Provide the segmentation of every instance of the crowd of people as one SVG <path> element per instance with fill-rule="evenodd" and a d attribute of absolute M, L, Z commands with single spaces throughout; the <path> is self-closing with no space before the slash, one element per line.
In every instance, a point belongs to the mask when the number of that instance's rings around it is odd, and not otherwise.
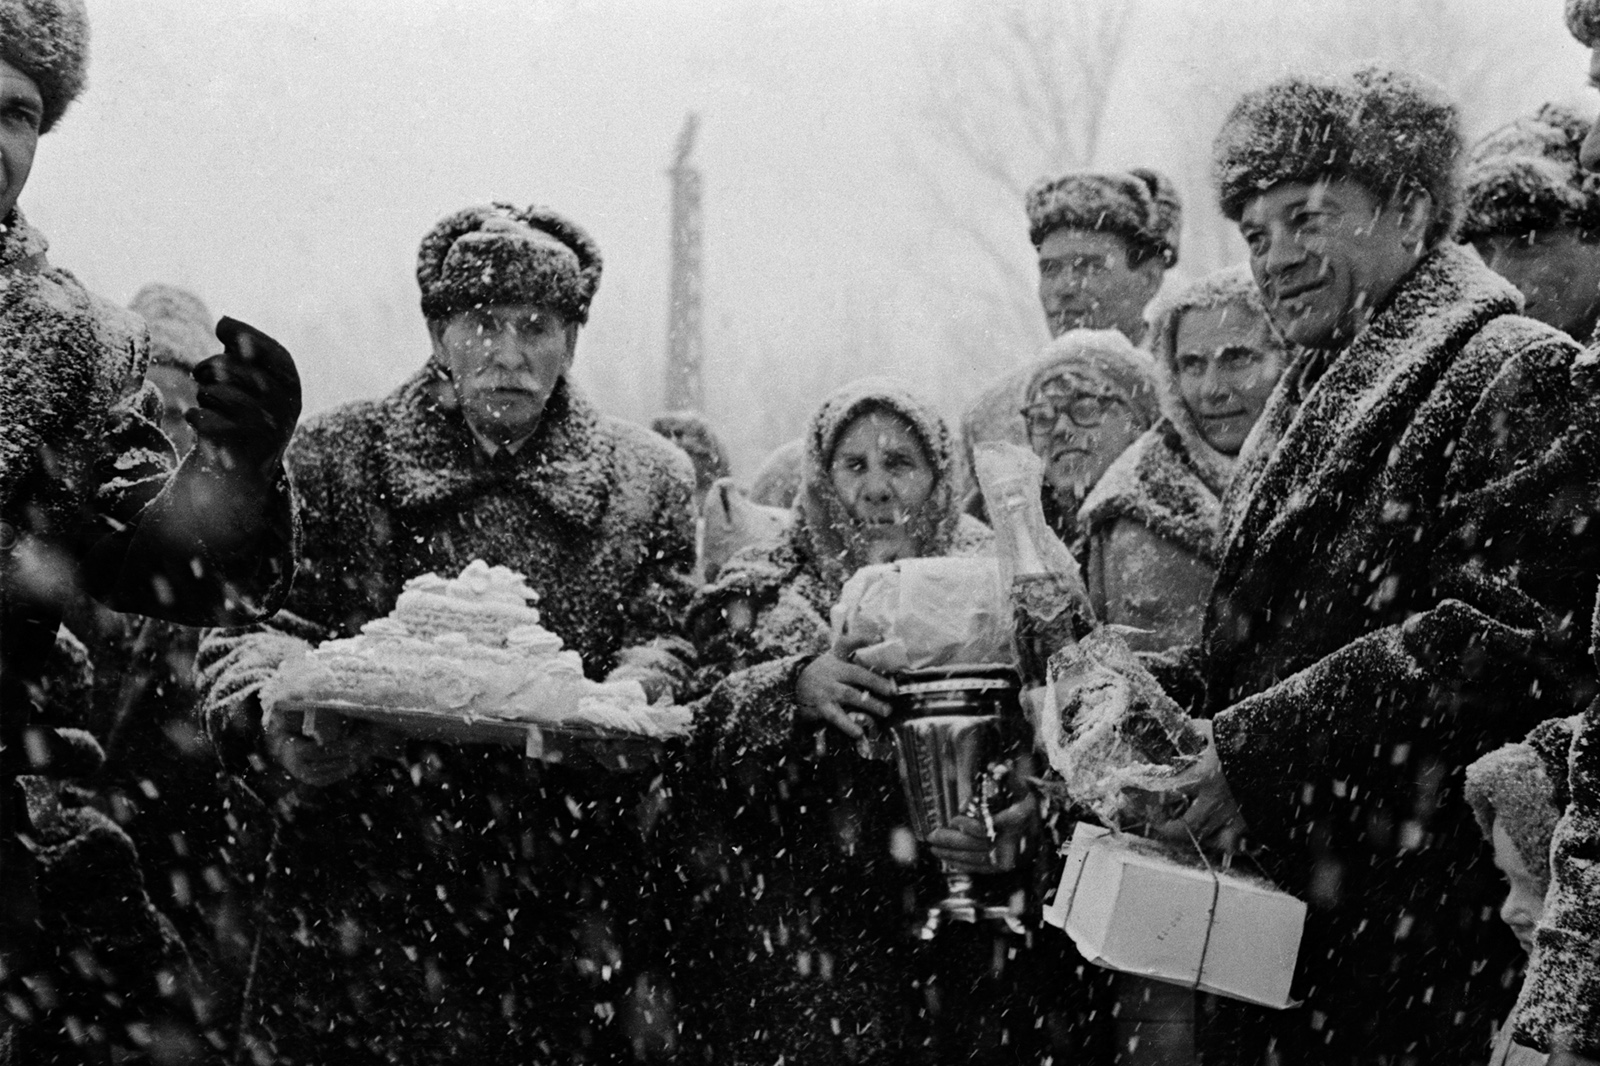
<path fill-rule="evenodd" d="M 1039 262 L 1039 303 L 1053 340 L 949 420 L 906 382 L 863 377 L 820 399 L 802 438 L 777 449 L 746 488 L 704 414 L 672 411 L 645 428 L 602 414 L 569 375 L 602 277 L 602 252 L 579 224 L 547 206 L 469 205 L 423 235 L 415 267 L 428 359 L 393 392 L 304 419 L 294 359 L 268 335 L 163 284 L 116 308 L 55 264 L 18 205 L 37 148 L 84 86 L 89 28 L 81 0 L 0 0 L 0 770 L 0 1063 L 831 1063 L 1578 1064 L 1600 1062 L 1600 213 L 1600 123 L 1552 103 L 1467 147 L 1456 107 L 1428 82 L 1393 69 L 1282 78 L 1239 98 L 1213 142 L 1216 203 L 1248 245 L 1247 262 L 1176 285 L 1183 209 L 1172 181 L 1149 167 L 1043 178 L 1018 208 Z M 1308 909 L 1290 1008 L 1277 1011 L 1095 966 L 1038 915 L 1075 820 L 1025 751 L 989 824 L 965 816 L 917 841 L 894 765 L 865 754 L 897 688 L 834 639 L 829 612 L 861 568 L 898 559 L 995 554 L 973 449 L 996 440 L 1030 448 L 1044 467 L 1040 506 L 1088 589 L 1080 624 L 1117 624 L 1165 690 L 1213 736 L 1217 761 L 1148 832 L 1247 857 Z M 262 713 L 261 686 L 285 662 L 390 613 L 406 581 L 482 560 L 525 574 L 546 624 L 597 679 L 628 680 L 692 710 L 690 734 L 635 766 L 532 759 L 525 750 L 418 739 L 364 720 Z M 1008 924 L 951 924 L 928 941 L 911 934 L 943 886 L 940 863 L 1011 902 Z M 1600 80 L 1600 1 L 1566 0 L 1566 22 Z"/>

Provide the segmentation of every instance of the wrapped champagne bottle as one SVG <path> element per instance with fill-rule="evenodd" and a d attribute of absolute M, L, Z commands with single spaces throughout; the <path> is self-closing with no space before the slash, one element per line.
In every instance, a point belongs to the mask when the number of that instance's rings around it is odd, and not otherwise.
<path fill-rule="evenodd" d="M 1012 599 L 1019 670 L 1024 686 L 1044 685 L 1049 657 L 1062 647 L 1075 642 L 1080 627 L 1086 629 L 1093 620 L 1092 607 L 1075 558 L 1050 529 L 1042 507 L 1043 463 L 1032 451 L 1010 443 L 988 442 L 976 446 L 974 463 L 994 532 L 1002 587 L 1007 588 Z"/>

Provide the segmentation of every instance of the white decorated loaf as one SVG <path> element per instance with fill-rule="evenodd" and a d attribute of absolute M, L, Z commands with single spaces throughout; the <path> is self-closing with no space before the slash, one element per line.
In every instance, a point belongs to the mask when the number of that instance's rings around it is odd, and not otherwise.
<path fill-rule="evenodd" d="M 651 706 L 638 682 L 599 683 L 586 679 L 578 652 L 563 649 L 560 637 L 541 626 L 539 612 L 528 603 L 538 598 L 518 572 L 475 560 L 453 581 L 428 573 L 407 582 L 391 615 L 367 623 L 356 637 L 330 640 L 305 655 L 286 661 L 262 689 L 261 700 L 267 713 L 284 704 L 313 705 L 346 704 L 435 713 L 470 720 L 486 719 L 596 728 L 657 737 L 685 733 L 690 715 L 683 707 Z"/>

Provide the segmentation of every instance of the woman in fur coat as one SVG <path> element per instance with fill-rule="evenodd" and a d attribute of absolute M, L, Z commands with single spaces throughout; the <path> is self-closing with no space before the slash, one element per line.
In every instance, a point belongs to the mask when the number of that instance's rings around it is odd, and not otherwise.
<path fill-rule="evenodd" d="M 1090 545 L 1086 579 L 1098 618 L 1142 631 L 1129 636 L 1130 645 L 1140 650 L 1160 650 L 1197 641 L 1215 573 L 1223 501 L 1234 461 L 1281 373 L 1287 346 L 1271 323 L 1248 269 L 1234 266 L 1204 278 L 1156 306 L 1150 340 L 1155 359 L 1162 418 L 1113 462 L 1091 491 L 1077 517 Z"/>

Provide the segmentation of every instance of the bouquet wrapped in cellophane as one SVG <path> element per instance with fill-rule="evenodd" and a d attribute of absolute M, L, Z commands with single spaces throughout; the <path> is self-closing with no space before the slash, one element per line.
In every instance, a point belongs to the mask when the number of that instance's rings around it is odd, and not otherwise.
<path fill-rule="evenodd" d="M 1012 593 L 1019 661 L 1025 681 L 1044 685 L 1043 699 L 1034 701 L 1034 730 L 1037 743 L 1062 781 L 1055 787 L 1114 826 L 1160 818 L 1165 798 L 1180 793 L 1217 769 L 1208 734 L 1169 698 L 1113 626 L 1092 624 L 1092 609 L 1074 558 L 1046 524 L 1041 502 L 1043 463 L 1030 451 L 1008 443 L 980 444 L 975 451 L 975 466 L 995 530 L 1002 583 Z"/>

